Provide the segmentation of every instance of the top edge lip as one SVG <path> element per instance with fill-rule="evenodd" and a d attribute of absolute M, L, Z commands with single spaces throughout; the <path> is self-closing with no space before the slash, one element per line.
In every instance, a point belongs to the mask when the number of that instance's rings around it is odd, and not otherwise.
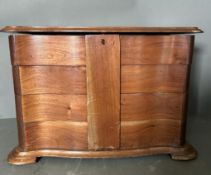
<path fill-rule="evenodd" d="M 170 27 L 172 26 L 166 27 L 155 27 L 127 26 L 6 26 L 2 28 L 1 27 L 0 32 L 13 33 L 188 33 L 203 33 L 204 31 L 197 27 Z"/>

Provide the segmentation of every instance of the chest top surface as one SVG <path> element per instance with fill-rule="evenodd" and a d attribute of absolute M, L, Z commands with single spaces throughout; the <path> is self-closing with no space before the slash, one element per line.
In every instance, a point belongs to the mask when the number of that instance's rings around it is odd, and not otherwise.
<path fill-rule="evenodd" d="M 115 27 L 107 26 L 93 27 L 95 26 L 89 27 L 84 27 L 64 26 L 7 26 L 0 29 L 0 32 L 16 33 L 37 34 L 41 34 L 68 33 L 75 33 L 96 34 L 113 34 L 134 34 L 132 33 L 141 34 L 187 34 L 198 33 L 202 33 L 203 31 L 197 27 L 129 27 L 117 26 Z"/>

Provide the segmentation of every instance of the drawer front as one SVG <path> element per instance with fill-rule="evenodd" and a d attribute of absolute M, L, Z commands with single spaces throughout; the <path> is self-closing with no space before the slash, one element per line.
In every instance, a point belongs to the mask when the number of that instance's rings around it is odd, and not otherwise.
<path fill-rule="evenodd" d="M 188 35 L 184 36 L 178 35 L 155 35 L 151 36 L 147 35 L 143 36 L 133 35 L 134 36 L 125 35 L 120 37 L 121 45 L 121 63 L 122 65 L 129 64 L 129 65 L 134 64 L 189 64 L 191 61 L 192 52 L 194 40 L 194 36 Z"/>
<path fill-rule="evenodd" d="M 47 94 L 45 93 L 52 94 L 52 93 L 59 94 L 86 94 L 86 68 L 82 66 L 77 67 L 61 66 L 14 66 L 14 74 L 15 88 L 16 94 L 26 95 L 27 94 Z"/>
<path fill-rule="evenodd" d="M 138 121 L 147 120 L 162 119 L 183 120 L 184 108 L 186 104 L 186 94 L 180 93 L 139 93 L 137 94 L 122 94 L 121 97 L 121 121 Z"/>
<path fill-rule="evenodd" d="M 121 132 L 120 136 L 121 140 L 121 149 L 135 149 L 160 146 L 181 146 L 184 141 L 184 136 L 181 134 L 184 133 L 184 117 L 186 110 L 186 99 L 187 81 L 189 70 L 189 65 L 191 61 L 194 37 L 192 36 L 166 35 L 158 36 L 160 35 L 142 36 L 135 35 L 131 36 L 120 36 L 121 44 Z"/>
<path fill-rule="evenodd" d="M 182 142 L 181 137 L 182 129 L 182 125 L 180 120 L 162 119 L 154 119 L 156 120 L 151 120 L 133 121 L 129 122 L 129 121 L 121 123 L 121 149 L 134 149 L 150 147 L 161 146 L 180 146 Z"/>
<path fill-rule="evenodd" d="M 16 36 L 10 36 L 10 47 L 13 52 L 12 54 L 12 64 L 15 65 L 85 65 L 85 36 L 55 36 L 29 35 L 18 35 Z"/>
<path fill-rule="evenodd" d="M 21 114 L 24 122 L 29 122 L 48 121 L 54 121 L 58 120 L 63 121 L 69 120 L 67 121 L 82 121 L 86 122 L 87 120 L 87 106 L 86 95 L 69 95 L 47 94 L 38 94 L 36 95 L 24 95 L 22 96 L 16 95 L 17 101 L 22 102 L 17 104 L 17 108 L 23 109 L 22 110 L 22 114 Z"/>
<path fill-rule="evenodd" d="M 125 65 L 121 67 L 121 93 L 130 93 L 151 92 L 182 92 L 186 91 L 186 86 L 188 67 L 187 65 Z"/>
<path fill-rule="evenodd" d="M 77 150 L 87 150 L 88 146 L 87 135 L 87 123 L 85 122 L 80 122 L 60 121 L 46 121 L 42 122 L 34 122 L 25 124 L 25 148 L 28 152 L 28 150 L 47 149 L 58 149 Z"/>

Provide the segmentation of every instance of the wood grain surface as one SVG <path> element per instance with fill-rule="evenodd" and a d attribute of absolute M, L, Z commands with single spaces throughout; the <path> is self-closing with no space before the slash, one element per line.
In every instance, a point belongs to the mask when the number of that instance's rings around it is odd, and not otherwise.
<path fill-rule="evenodd" d="M 60 35 L 56 36 L 28 35 L 16 35 L 9 37 L 10 43 L 10 47 L 13 51 L 12 64 L 15 65 L 85 65 L 85 41 L 84 36 L 64 36 Z"/>
<path fill-rule="evenodd" d="M 103 26 L 84 27 L 64 26 L 7 26 L 1 29 L 0 28 L 0 32 L 6 32 L 25 33 L 52 33 L 84 33 L 82 34 L 91 33 L 140 33 L 144 33 L 142 34 L 149 33 L 164 33 L 162 34 L 168 33 L 166 34 L 173 33 L 202 33 L 203 31 L 197 27 L 135 27 L 121 26 L 123 27 Z"/>
<path fill-rule="evenodd" d="M 57 149 L 78 150 L 87 150 L 88 146 L 87 137 L 87 122 L 82 122 L 60 121 L 43 121 L 41 122 L 37 122 L 27 123 L 25 133 L 26 131 L 26 136 L 25 140 L 26 144 L 25 150 L 30 151 L 28 150 L 46 149 L 52 148 Z"/>
<path fill-rule="evenodd" d="M 194 36 L 192 35 L 158 35 L 154 36 L 150 35 L 151 36 L 145 35 L 121 35 L 120 39 L 121 43 L 121 63 L 122 65 L 141 64 L 189 64 L 191 61 L 192 52 L 194 40 Z"/>
<path fill-rule="evenodd" d="M 24 96 L 16 95 L 16 99 L 20 98 L 21 104 L 17 103 L 20 105 L 17 107 L 22 109 L 22 112 L 23 122 L 27 122 L 48 121 L 54 121 L 58 120 L 69 121 L 87 121 L 87 102 L 86 95 L 68 95 L 48 94 L 38 94 L 34 95 L 22 95 Z"/>
<path fill-rule="evenodd" d="M 17 96 L 15 96 L 16 113 L 17 128 L 18 130 L 18 147 L 23 150 L 24 150 L 26 144 L 25 140 L 26 136 L 25 133 L 26 129 L 25 124 L 23 118 L 22 103 L 22 102 L 21 98 L 17 98 Z"/>
<path fill-rule="evenodd" d="M 88 110 L 88 137 L 89 149 L 99 150 L 114 149 L 119 149 L 120 115 L 120 50 L 119 35 L 90 35 L 86 37 L 87 71 L 87 88 Z"/>
<path fill-rule="evenodd" d="M 9 156 L 8 162 L 15 164 L 24 164 L 36 162 L 36 157 L 45 156 L 78 157 L 90 158 L 95 157 L 116 157 L 159 154 L 165 153 L 171 155 L 173 159 L 188 160 L 196 157 L 196 151 L 190 146 L 185 143 L 185 131 L 187 104 L 188 84 L 194 41 L 194 35 L 180 35 L 184 33 L 202 32 L 199 28 L 183 28 L 165 27 L 158 28 L 146 27 L 46 27 L 8 26 L 1 31 L 23 33 L 18 35 L 9 36 L 10 49 L 13 72 L 19 139 L 19 145 Z"/>
<path fill-rule="evenodd" d="M 196 158 L 197 156 L 197 151 L 189 144 L 185 144 L 181 147 L 164 146 L 160 147 L 152 147 L 137 149 L 122 150 L 102 151 L 73 151 L 69 150 L 49 149 L 43 149 L 32 151 L 23 151 L 18 147 L 17 147 L 9 154 L 8 158 L 8 162 L 15 165 L 23 165 L 27 164 L 36 163 L 38 159 L 36 158 L 39 157 L 49 157 L 82 158 L 109 158 L 134 157 L 151 155 L 162 154 L 170 154 L 172 159 L 175 160 L 192 160 Z"/>
<path fill-rule="evenodd" d="M 138 121 L 154 119 L 173 119 L 182 120 L 183 115 L 186 102 L 186 94 L 180 93 L 139 93 L 137 94 L 121 94 L 121 121 Z"/>
<path fill-rule="evenodd" d="M 168 119 L 149 119 L 147 120 L 135 121 L 131 121 L 121 122 L 121 149 L 130 149 L 143 148 L 161 146 L 181 146 L 182 141 L 181 139 L 181 135 L 182 125 L 180 120 Z"/>
<path fill-rule="evenodd" d="M 24 95 L 29 94 L 47 94 L 45 93 L 52 94 L 52 93 L 59 94 L 86 94 L 86 68 L 82 66 L 78 67 L 60 66 L 14 66 L 13 68 L 15 73 L 17 77 L 15 81 L 15 93 L 18 94 Z"/>
<path fill-rule="evenodd" d="M 125 65 L 121 67 L 121 93 L 133 93 L 148 92 L 146 93 L 153 92 L 185 92 L 186 90 L 186 84 L 187 78 L 188 66 L 184 65 Z"/>

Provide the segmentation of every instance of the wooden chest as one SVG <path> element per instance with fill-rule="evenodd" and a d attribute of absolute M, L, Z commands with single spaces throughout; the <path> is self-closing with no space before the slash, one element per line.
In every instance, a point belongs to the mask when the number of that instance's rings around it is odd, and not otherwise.
<path fill-rule="evenodd" d="M 196 157 L 196 152 L 193 147 L 185 142 L 185 132 L 188 78 L 189 74 L 194 41 L 194 33 L 200 33 L 200 29 L 193 27 L 179 27 L 175 28 L 167 27 L 158 28 L 148 27 L 22 27 L 9 26 L 2 29 L 3 32 L 12 32 L 16 33 L 9 36 L 15 91 L 19 140 L 19 144 L 9 155 L 8 161 L 13 164 L 25 164 L 35 162 L 37 157 L 49 156 L 79 158 L 119 157 L 138 156 L 156 154 L 170 154 L 173 159 L 182 160 L 188 160 Z"/>

